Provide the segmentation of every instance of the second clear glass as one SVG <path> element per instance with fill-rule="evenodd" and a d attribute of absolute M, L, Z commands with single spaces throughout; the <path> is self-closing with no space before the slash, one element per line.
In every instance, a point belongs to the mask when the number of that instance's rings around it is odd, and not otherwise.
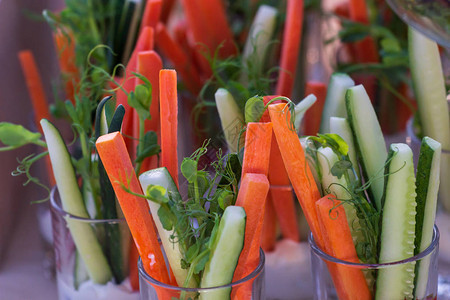
<path fill-rule="evenodd" d="M 144 270 L 142 262 L 140 259 L 138 265 L 141 300 L 186 299 L 223 299 L 218 296 L 223 294 L 232 295 L 239 289 L 246 289 L 249 293 L 249 299 L 256 300 L 260 300 L 265 299 L 265 268 L 264 270 L 265 259 L 264 252 L 260 249 L 260 262 L 256 269 L 250 274 L 242 279 L 227 285 L 208 288 L 185 288 L 169 285 L 156 280 L 153 278 Z"/>

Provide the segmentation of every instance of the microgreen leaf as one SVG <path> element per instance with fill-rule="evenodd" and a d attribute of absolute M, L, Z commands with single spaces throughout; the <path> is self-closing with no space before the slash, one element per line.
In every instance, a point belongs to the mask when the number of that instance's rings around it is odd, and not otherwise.
<path fill-rule="evenodd" d="M 332 167 L 331 170 L 331 174 L 334 176 L 338 177 L 339 179 L 347 172 L 352 169 L 352 165 L 350 161 L 342 161 L 338 160 Z"/>
<path fill-rule="evenodd" d="M 149 185 L 147 189 L 147 193 L 146 194 L 150 199 L 151 200 L 157 203 L 161 204 L 169 202 L 169 200 L 167 196 L 167 191 L 164 187 L 156 185 Z"/>
<path fill-rule="evenodd" d="M 205 250 L 204 250 L 200 256 L 197 256 L 201 258 L 196 262 L 196 263 L 194 267 L 194 274 L 199 274 L 205 267 L 205 266 L 209 259 L 210 251 L 209 249 Z"/>
<path fill-rule="evenodd" d="M 153 131 L 149 131 L 144 135 L 144 140 L 139 143 L 143 143 L 143 145 L 137 147 L 137 157 L 135 161 L 136 163 L 140 163 L 141 162 L 146 158 L 159 153 L 160 151 L 160 147 L 157 142 L 157 136 L 155 132 Z M 142 151 L 139 150 L 142 149 Z"/>
<path fill-rule="evenodd" d="M 164 229 L 169 231 L 173 229 L 174 222 L 172 221 L 176 219 L 174 215 L 170 210 L 169 208 L 164 205 L 161 205 L 157 213 L 160 221 L 163 226 Z"/>
<path fill-rule="evenodd" d="M 234 198 L 234 192 L 233 194 L 230 190 L 222 189 L 216 192 L 217 201 L 221 209 L 225 210 L 225 208 L 231 205 Z"/>
<path fill-rule="evenodd" d="M 1 149 L 9 150 L 13 149 L 32 143 L 32 144 L 45 145 L 45 143 L 40 140 L 41 134 L 36 132 L 32 132 L 26 129 L 22 126 L 6 122 L 0 122 L 0 141 L 9 147 L 0 148 Z"/>
<path fill-rule="evenodd" d="M 198 163 L 196 160 L 189 158 L 184 158 L 180 167 L 180 169 L 183 175 L 188 181 L 189 183 L 193 183 L 197 178 L 197 171 Z"/>
<path fill-rule="evenodd" d="M 262 97 L 258 96 L 254 96 L 246 101 L 245 108 L 245 121 L 246 123 L 253 122 L 258 122 L 261 118 L 265 109 L 264 104 Z"/>

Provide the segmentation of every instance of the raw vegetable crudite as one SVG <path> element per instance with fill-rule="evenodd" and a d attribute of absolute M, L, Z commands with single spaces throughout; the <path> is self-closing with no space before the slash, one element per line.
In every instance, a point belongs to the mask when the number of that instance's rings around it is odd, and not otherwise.
<path fill-rule="evenodd" d="M 329 118 L 334 129 L 348 139 L 349 144 L 337 134 L 320 134 L 316 137 L 308 137 L 309 143 L 305 143 L 306 151 L 311 158 L 310 164 L 318 169 L 316 178 L 321 185 L 325 196 L 316 203 L 319 222 L 321 229 L 319 238 L 313 233 L 315 241 L 312 245 L 313 262 L 319 270 L 313 274 L 325 298 L 330 296 L 325 279 L 320 273 L 325 271 L 322 267 L 328 266 L 328 270 L 340 299 L 351 299 L 363 294 L 365 299 L 424 299 L 437 296 L 437 270 L 433 269 L 436 262 L 436 235 L 433 235 L 433 229 L 439 180 L 439 169 L 440 143 L 428 137 L 423 139 L 420 155 L 420 165 L 415 176 L 411 149 L 405 144 L 391 144 L 389 153 L 382 159 L 377 148 L 373 140 L 383 139 L 379 125 L 363 86 L 358 86 L 347 89 L 346 107 L 350 125 L 349 127 L 345 118 Z M 383 165 L 385 170 L 372 167 L 371 173 L 364 171 L 364 165 L 377 157 L 379 157 L 378 168 Z M 383 182 L 378 192 L 365 194 L 364 190 L 370 190 L 377 179 Z M 360 178 L 356 170 L 361 164 L 363 171 Z M 288 104 L 278 104 L 280 112 Z M 283 134 L 288 134 L 289 126 L 284 126 Z M 356 148 L 356 156 L 350 157 L 350 152 Z M 353 290 L 356 286 L 365 288 L 359 291 Z M 365 122 L 360 121 L 360 116 L 365 116 Z M 335 225 L 339 228 L 337 236 Z M 280 148 L 282 153 L 288 150 Z M 332 242 L 336 238 L 341 242 Z M 381 190 L 381 197 L 376 196 Z M 329 254 L 330 258 L 321 256 Z M 362 279 L 364 284 L 358 284 Z"/>

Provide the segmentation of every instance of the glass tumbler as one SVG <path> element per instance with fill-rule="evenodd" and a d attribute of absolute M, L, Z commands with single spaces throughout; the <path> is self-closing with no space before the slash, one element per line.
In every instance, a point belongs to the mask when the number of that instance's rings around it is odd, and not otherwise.
<path fill-rule="evenodd" d="M 104 299 L 139 300 L 139 295 L 138 291 L 133 291 L 128 276 L 129 257 L 130 235 L 125 219 L 93 219 L 81 218 L 70 214 L 63 210 L 57 188 L 53 188 L 51 193 L 50 202 L 50 206 L 52 218 L 53 241 L 54 247 L 58 296 L 59 300 L 97 300 Z M 115 270 L 121 268 L 120 274 L 122 274 L 118 280 L 117 271 L 111 272 L 114 274 L 108 282 L 104 284 L 94 283 L 89 276 L 84 262 L 76 247 L 73 237 L 69 228 L 69 223 L 72 227 L 75 223 L 82 226 L 89 226 L 93 231 L 101 247 L 102 254 L 106 256 L 109 267 L 115 264 Z M 111 255 L 111 246 L 107 247 L 107 241 L 115 243 L 116 256 Z M 107 238 L 114 231 L 116 232 L 117 242 L 115 239 Z M 85 237 L 85 244 L 94 242 Z"/>
<path fill-rule="evenodd" d="M 342 276 L 336 276 L 338 273 L 347 275 L 357 272 L 361 270 L 366 278 L 372 278 L 372 280 L 367 280 L 372 299 L 375 299 L 376 276 L 385 270 L 406 267 L 413 267 L 418 265 L 426 268 L 422 268 L 415 287 L 415 291 L 417 295 L 414 299 L 436 299 L 437 295 L 438 273 L 439 231 L 435 225 L 433 233 L 433 237 L 430 246 L 422 252 L 410 258 L 389 263 L 377 264 L 366 264 L 350 262 L 338 259 L 329 255 L 319 248 L 315 242 L 312 233 L 309 237 L 309 241 L 311 250 L 311 265 L 314 288 L 314 299 L 321 300 L 326 300 L 339 299 L 336 285 L 342 294 L 347 293 L 351 295 L 356 296 L 358 292 L 358 286 L 343 283 Z M 384 299 L 397 300 L 410 299 L 403 296 L 399 298 L 393 295 L 385 295 Z M 350 286 L 351 290 L 345 289 L 344 286 Z"/>
<path fill-rule="evenodd" d="M 264 267 L 265 259 L 264 252 L 260 249 L 260 260 L 258 265 L 252 273 L 242 279 L 230 284 L 215 287 L 205 288 L 184 288 L 163 283 L 151 277 L 144 269 L 140 258 L 138 264 L 141 300 L 159 300 L 168 299 L 172 300 L 177 299 L 183 300 L 194 299 L 230 299 L 234 293 L 240 289 L 244 290 L 248 297 L 248 299 L 257 300 L 265 299 L 265 280 L 264 275 L 265 271 Z M 224 298 L 223 295 L 227 296 Z"/>

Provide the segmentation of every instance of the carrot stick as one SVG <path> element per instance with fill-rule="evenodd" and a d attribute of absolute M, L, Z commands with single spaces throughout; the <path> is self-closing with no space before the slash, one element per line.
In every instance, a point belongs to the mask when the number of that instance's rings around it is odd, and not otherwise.
<path fill-rule="evenodd" d="M 320 198 L 320 194 L 315 183 L 312 173 L 306 161 L 305 156 L 298 137 L 290 122 L 291 117 L 290 112 L 287 108 L 287 104 L 282 103 L 269 105 L 269 111 L 275 135 L 283 160 L 287 172 L 298 199 L 310 228 L 316 239 L 319 246 L 323 244 L 316 212 L 314 206 L 316 201 Z"/>
<path fill-rule="evenodd" d="M 265 252 L 269 252 L 274 250 L 276 242 L 277 234 L 277 217 L 275 213 L 275 208 L 271 197 L 271 193 L 269 191 L 266 201 L 266 205 L 265 209 L 264 218 L 261 237 L 261 247 Z"/>
<path fill-rule="evenodd" d="M 97 150 L 113 187 L 118 200 L 124 214 L 140 255 L 143 261 L 144 268 L 148 274 L 157 280 L 165 283 L 169 283 L 169 278 L 164 259 L 158 240 L 157 234 L 153 226 L 151 217 L 146 199 L 128 193 L 123 187 L 123 184 L 130 189 L 132 193 L 142 194 L 141 187 L 137 178 L 123 139 L 119 131 L 99 137 L 96 143 Z"/>
<path fill-rule="evenodd" d="M 306 82 L 305 96 L 313 94 L 317 97 L 317 101 L 314 103 L 312 107 L 307 110 L 304 116 L 303 123 L 304 121 L 303 131 L 303 135 L 317 135 L 320 127 L 321 117 L 326 95 L 327 89 L 327 85 L 321 82 L 311 81 Z"/>
<path fill-rule="evenodd" d="M 274 211 L 277 217 L 280 227 L 282 235 L 285 238 L 296 242 L 300 242 L 300 235 L 299 233 L 297 217 L 292 188 L 289 184 L 285 186 L 271 186 L 269 194 L 270 194 L 273 203 Z"/>
<path fill-rule="evenodd" d="M 201 0 L 181 0 L 183 7 L 190 30 L 192 34 L 193 41 L 193 45 L 197 56 L 196 56 L 199 61 L 201 69 L 205 76 L 208 77 L 212 74 L 211 68 L 208 62 L 205 58 L 203 53 L 206 51 L 209 55 L 213 55 L 215 49 L 214 45 L 214 41 L 212 28 L 212 24 L 209 23 L 208 24 L 202 9 L 198 9 L 202 6 Z M 207 12 L 207 14 L 212 14 L 212 12 Z"/>
<path fill-rule="evenodd" d="M 158 23 L 160 19 L 162 6 L 162 0 L 148 0 L 145 6 L 144 12 L 142 18 L 140 32 L 146 27 L 150 27 L 155 28 Z"/>
<path fill-rule="evenodd" d="M 160 107 L 161 133 L 161 166 L 166 167 L 171 175 L 178 188 L 178 171 L 177 148 L 178 110 L 177 97 L 177 74 L 175 70 L 161 70 L 159 74 Z"/>
<path fill-rule="evenodd" d="M 269 167 L 269 161 L 271 144 L 272 134 L 272 123 L 263 123 L 251 122 L 247 124 L 245 140 L 245 148 L 242 169 L 242 175 L 249 173 L 254 173 L 268 175 Z"/>
<path fill-rule="evenodd" d="M 31 100 L 35 117 L 35 123 L 37 128 L 41 128 L 40 123 L 40 119 L 50 119 L 50 114 L 48 108 L 48 104 L 46 95 L 43 87 L 41 78 L 33 55 L 30 50 L 23 50 L 18 53 L 18 57 L 21 64 L 22 70 L 24 74 L 26 83 Z"/>
<path fill-rule="evenodd" d="M 30 50 L 23 50 L 18 53 L 18 57 L 21 65 L 22 70 L 24 74 L 27 87 L 31 100 L 33 108 L 35 120 L 35 125 L 42 133 L 42 129 L 40 125 L 40 119 L 50 119 L 50 114 L 48 109 L 48 105 L 45 93 L 37 66 L 33 55 Z M 46 167 L 50 186 L 54 186 L 56 183 L 53 175 L 53 171 L 49 155 L 47 156 L 45 162 L 46 160 Z"/>
<path fill-rule="evenodd" d="M 163 55 L 169 59 L 173 64 L 175 68 L 180 74 L 188 89 L 195 95 L 200 91 L 203 85 L 198 72 L 195 68 L 186 54 L 177 44 L 172 38 L 169 34 L 165 26 L 161 23 L 159 23 L 156 28 L 156 42 L 158 47 Z"/>
<path fill-rule="evenodd" d="M 154 45 L 154 32 L 152 27 L 145 27 L 140 34 L 134 50 L 130 58 L 126 67 L 122 88 L 117 91 L 116 95 L 117 101 L 117 105 L 122 104 L 126 111 L 123 121 L 122 131 L 126 139 L 128 150 L 132 159 L 135 159 L 135 150 L 133 140 L 126 137 L 131 137 L 138 138 L 137 136 L 133 136 L 134 132 L 134 114 L 129 105 L 127 99 L 127 93 L 133 91 L 135 86 L 136 81 L 129 78 L 133 72 L 137 72 L 137 61 L 139 52 L 144 51 L 152 50 Z"/>
<path fill-rule="evenodd" d="M 233 278 L 233 282 L 243 278 L 252 272 L 258 265 L 260 257 L 259 252 L 261 241 L 261 235 L 266 199 L 269 188 L 269 183 L 266 176 L 262 174 L 246 173 L 242 179 L 237 199 L 235 205 L 243 207 L 245 210 L 247 215 L 244 242 L 244 246 L 241 252 L 238 263 Z M 245 288 L 241 288 L 234 291 L 237 295 L 251 293 L 251 290 Z M 240 297 L 235 299 L 241 299 Z"/>
<path fill-rule="evenodd" d="M 362 41 L 355 42 L 354 47 L 355 51 L 356 61 L 360 63 L 366 63 L 377 62 L 379 61 L 379 57 L 376 45 L 374 39 L 370 36 L 366 36 Z M 350 19 L 356 22 L 364 24 L 369 24 L 368 8 L 367 8 L 365 0 L 350 0 L 349 5 L 349 11 Z M 376 90 L 376 81 L 375 77 L 371 76 L 358 75 L 355 79 L 358 83 L 363 84 L 373 102 L 375 98 Z"/>
<path fill-rule="evenodd" d="M 139 278 L 138 263 L 139 253 L 135 244 L 133 242 L 130 246 L 129 255 L 129 276 L 130 284 L 132 288 L 133 291 L 139 291 Z"/>
<path fill-rule="evenodd" d="M 53 35 L 55 44 L 58 54 L 58 60 L 60 69 L 62 73 L 65 84 L 66 97 L 74 103 L 75 88 L 79 81 L 79 76 L 78 69 L 75 63 L 75 40 L 70 32 L 63 32 L 59 30 Z"/>
<path fill-rule="evenodd" d="M 166 24 L 173 9 L 173 8 L 175 5 L 176 0 L 164 0 L 162 6 L 161 16 L 160 18 L 162 23 Z"/>
<path fill-rule="evenodd" d="M 340 201 L 336 200 L 333 195 L 330 194 L 316 201 L 316 209 L 320 226 L 322 233 L 324 247 L 322 248 L 330 255 L 339 259 L 355 263 L 359 262 L 347 220 L 344 207 L 340 205 Z M 353 267 L 348 267 L 338 264 L 328 263 L 339 298 L 340 299 L 372 299 L 371 294 L 364 276 L 361 269 Z"/>
<path fill-rule="evenodd" d="M 288 0 L 287 2 L 285 27 L 284 29 L 282 46 L 281 50 L 280 69 L 279 77 L 277 83 L 276 90 L 276 94 L 282 95 L 291 98 L 293 87 L 300 47 L 302 30 L 303 16 L 303 0 Z"/>
<path fill-rule="evenodd" d="M 219 56 L 222 58 L 226 58 L 237 54 L 237 48 L 234 43 L 233 39 L 233 35 L 227 19 L 225 8 L 222 0 L 198 0 L 198 8 L 202 10 L 202 15 L 211 32 L 212 46 L 210 49 L 212 55 L 222 43 L 222 47 L 219 51 Z"/>
<path fill-rule="evenodd" d="M 152 99 L 150 109 L 151 119 L 145 121 L 145 132 L 154 131 L 158 136 L 158 143 L 160 143 L 160 134 L 159 130 L 160 126 L 159 97 L 159 73 L 162 68 L 162 61 L 159 55 L 155 51 L 152 50 L 148 51 L 142 51 L 138 53 L 138 59 L 137 72 L 147 78 L 150 82 L 152 86 Z M 144 171 L 158 167 L 158 161 L 157 156 L 153 156 L 142 161 L 141 171 Z M 134 119 L 135 122 L 133 128 L 134 132 L 133 136 L 140 137 L 139 131 L 140 129 L 139 120 L 137 116 Z M 134 150 L 137 146 L 138 140 L 134 140 Z M 141 83 L 141 79 L 137 78 L 136 85 Z M 136 111 L 133 113 L 137 115 Z"/>

